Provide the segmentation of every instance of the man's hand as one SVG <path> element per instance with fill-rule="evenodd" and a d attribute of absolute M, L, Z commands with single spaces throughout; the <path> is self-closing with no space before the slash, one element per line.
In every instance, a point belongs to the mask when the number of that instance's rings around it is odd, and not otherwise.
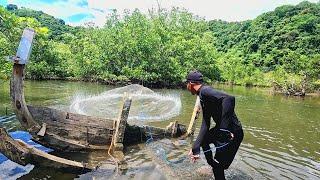
<path fill-rule="evenodd" d="M 190 158 L 193 164 L 198 158 L 199 160 L 200 156 L 199 154 L 195 155 L 193 154 L 192 149 L 191 149 L 188 154 L 188 155 Z"/>

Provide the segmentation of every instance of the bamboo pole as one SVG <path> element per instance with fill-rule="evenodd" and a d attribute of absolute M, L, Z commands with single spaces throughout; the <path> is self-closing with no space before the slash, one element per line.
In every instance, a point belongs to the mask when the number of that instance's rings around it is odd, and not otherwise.
<path fill-rule="evenodd" d="M 199 115 L 201 111 L 200 99 L 198 95 L 194 106 L 194 107 L 190 122 L 188 127 L 186 135 L 189 136 L 193 134 L 195 130 L 195 125 L 196 121 L 199 117 Z"/>

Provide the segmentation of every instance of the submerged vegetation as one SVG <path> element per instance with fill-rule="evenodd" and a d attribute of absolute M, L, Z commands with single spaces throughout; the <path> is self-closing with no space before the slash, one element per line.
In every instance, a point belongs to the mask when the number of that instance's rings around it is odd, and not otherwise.
<path fill-rule="evenodd" d="M 281 6 L 271 12 L 265 13 L 252 20 L 242 22 L 206 21 L 184 10 L 179 9 L 151 11 L 146 15 L 137 10 L 120 14 L 115 11 L 107 17 L 107 21 L 103 27 L 98 28 L 89 24 L 85 27 L 73 27 L 66 25 L 63 20 L 57 19 L 42 12 L 13 6 L 5 8 L 0 6 L 0 79 L 7 79 L 10 74 L 12 64 L 5 60 L 5 56 L 14 55 L 23 29 L 30 26 L 36 30 L 37 34 L 30 62 L 27 72 L 27 78 L 36 79 L 74 79 L 117 83 L 138 82 L 149 85 L 170 86 L 181 85 L 188 71 L 192 69 L 197 69 L 204 73 L 207 82 L 217 81 L 243 85 L 264 86 L 270 86 L 288 93 L 315 91 L 320 89 L 320 3 L 303 2 L 295 6 Z"/>

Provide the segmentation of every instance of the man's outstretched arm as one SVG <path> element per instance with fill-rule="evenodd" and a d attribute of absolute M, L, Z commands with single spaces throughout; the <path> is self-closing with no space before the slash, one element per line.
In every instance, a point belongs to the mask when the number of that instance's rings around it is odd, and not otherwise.
<path fill-rule="evenodd" d="M 209 126 L 206 121 L 206 119 L 203 119 L 202 122 L 200 130 L 196 140 L 193 145 L 192 151 L 194 155 L 199 154 L 200 152 L 200 147 L 205 135 L 208 131 L 209 130 Z"/>

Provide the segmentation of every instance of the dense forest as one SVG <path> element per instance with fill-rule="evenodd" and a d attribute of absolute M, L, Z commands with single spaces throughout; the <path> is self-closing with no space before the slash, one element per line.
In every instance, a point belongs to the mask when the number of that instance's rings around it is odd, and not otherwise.
<path fill-rule="evenodd" d="M 134 82 L 152 86 L 176 86 L 182 84 L 188 71 L 198 69 L 204 74 L 208 83 L 216 81 L 249 86 L 270 86 L 287 93 L 320 91 L 320 4 L 305 1 L 295 6 L 288 5 L 279 7 L 273 11 L 265 13 L 252 20 L 240 22 L 226 22 L 219 20 L 207 21 L 182 9 L 176 8 L 169 11 L 162 9 L 151 11 L 146 15 L 137 10 L 132 12 L 126 11 L 121 14 L 115 11 L 107 17 L 107 21 L 104 26 L 99 28 L 89 24 L 85 27 L 73 27 L 66 25 L 63 20 L 55 18 L 40 11 L 36 11 L 11 5 L 0 7 L 0 79 L 9 79 L 12 64 L 6 61 L 6 56 L 14 55 L 22 32 L 25 27 L 33 27 L 37 33 L 30 62 L 27 67 L 27 79 L 60 79 L 96 81 L 113 84 Z"/>

